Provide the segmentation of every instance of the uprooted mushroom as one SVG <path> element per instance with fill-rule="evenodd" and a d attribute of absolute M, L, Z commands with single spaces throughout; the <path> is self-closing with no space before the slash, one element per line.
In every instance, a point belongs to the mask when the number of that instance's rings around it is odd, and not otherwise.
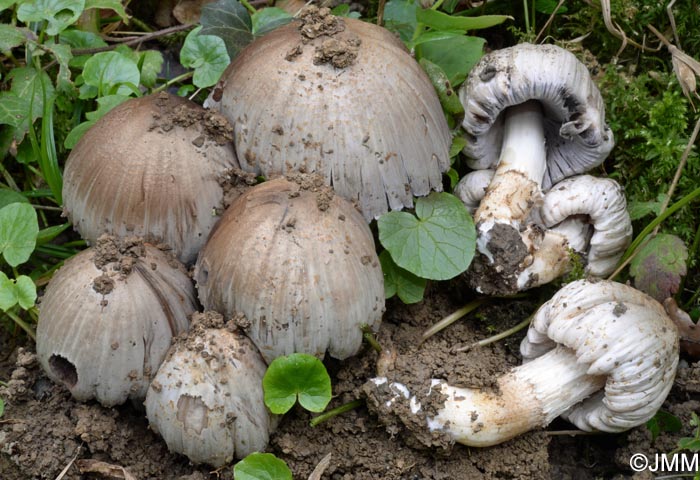
<path fill-rule="evenodd" d="M 645 423 L 654 415 L 665 399 L 672 385 L 678 362 L 679 342 L 678 331 L 662 306 L 650 297 L 626 285 L 607 281 L 593 282 L 581 280 L 567 285 L 539 309 L 521 346 L 524 363 L 501 376 L 494 391 L 451 386 L 442 380 L 435 379 L 420 391 L 411 391 L 403 384 L 386 377 L 373 378 L 364 388 L 371 406 L 380 416 L 395 415 L 407 428 L 417 430 L 419 440 L 426 432 L 446 436 L 452 441 L 471 446 L 488 446 L 500 443 L 532 429 L 544 427 L 561 415 L 584 431 L 620 432 Z"/>
<path fill-rule="evenodd" d="M 531 211 L 541 199 L 542 192 L 564 178 L 584 172 L 602 163 L 614 145 L 613 134 L 605 123 L 603 101 L 585 66 L 567 51 L 555 46 L 522 44 L 487 54 L 474 68 L 459 93 L 466 110 L 463 125 L 468 142 L 464 150 L 473 169 L 495 168 L 495 173 L 474 217 L 478 228 L 477 248 L 482 255 L 475 259 L 476 272 L 471 279 L 473 285 L 486 293 L 507 293 L 519 290 L 518 278 L 531 259 L 532 246 L 542 242 L 532 237 L 538 234 L 537 230 L 524 231 Z"/>

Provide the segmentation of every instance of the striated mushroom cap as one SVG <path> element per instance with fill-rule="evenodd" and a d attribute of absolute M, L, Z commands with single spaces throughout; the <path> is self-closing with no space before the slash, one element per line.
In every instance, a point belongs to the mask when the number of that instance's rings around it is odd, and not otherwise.
<path fill-rule="evenodd" d="M 461 200 L 472 215 L 474 214 L 485 195 L 489 185 L 494 177 L 495 171 L 491 169 L 485 169 L 481 170 L 475 170 L 465 175 L 458 183 L 455 187 L 453 193 Z"/>
<path fill-rule="evenodd" d="M 547 167 L 542 183 L 545 190 L 564 178 L 587 171 L 602 163 L 614 145 L 613 133 L 606 124 L 603 100 L 586 67 L 572 53 L 553 45 L 520 44 L 513 47 L 498 50 L 485 55 L 471 71 L 467 80 L 459 90 L 460 99 L 465 108 L 465 117 L 462 125 L 467 134 L 467 143 L 463 152 L 472 159 L 469 163 L 473 169 L 494 168 L 499 161 L 503 132 L 503 111 L 509 107 L 537 99 L 542 104 L 545 120 L 544 129 L 547 151 Z"/>
<path fill-rule="evenodd" d="M 103 232 L 121 237 L 136 235 L 149 241 L 168 243 L 183 263 L 193 262 L 218 218 L 216 211 L 222 207 L 223 191 L 218 178 L 227 170 L 238 166 L 231 142 L 232 134 L 230 125 L 222 116 L 208 111 L 188 100 L 164 92 L 124 102 L 102 117 L 81 139 L 68 158 L 64 174 L 63 198 L 65 212 L 82 237 L 93 244 Z"/>
<path fill-rule="evenodd" d="M 266 182 L 253 188 L 236 200 L 223 215 L 198 258 L 195 274 L 199 298 L 206 309 L 220 311 L 228 318 L 240 312 L 247 317 L 246 333 L 259 349 L 268 363 L 278 356 L 299 352 L 322 357 L 327 349 L 334 358 L 344 359 L 358 352 L 362 341 L 361 324 L 378 327 L 384 308 L 383 278 L 371 232 L 359 212 L 325 185 L 320 177 L 300 175 L 293 181 L 282 178 Z"/>
<path fill-rule="evenodd" d="M 383 28 L 355 19 L 333 17 L 327 8 L 309 7 L 301 13 L 301 20 L 279 28 L 253 42 L 229 66 L 204 106 L 217 109 L 232 122 L 235 134 L 235 144 L 243 169 L 268 177 L 298 172 L 316 172 L 343 197 L 357 203 L 367 221 L 386 212 L 413 206 L 413 196 L 425 196 L 432 190 L 442 191 L 442 173 L 449 168 L 450 132 L 435 91 L 427 76 L 396 37 Z"/>
<path fill-rule="evenodd" d="M 40 363 L 51 380 L 67 387 L 76 399 L 84 401 L 94 398 L 107 407 L 120 404 L 128 399 L 143 400 L 149 384 L 169 348 L 172 337 L 188 328 L 188 317 L 196 308 L 196 298 L 192 282 L 183 267 L 171 255 L 134 239 L 120 241 L 104 236 L 94 246 L 69 259 L 53 277 L 40 304 L 36 347 Z"/>
<path fill-rule="evenodd" d="M 563 416 L 584 431 L 619 432 L 642 424 L 651 418 L 661 406 L 672 386 L 679 358 L 679 340 L 677 328 L 664 310 L 663 306 L 642 292 L 623 284 L 607 281 L 594 282 L 580 280 L 568 284 L 538 310 L 521 345 L 521 352 L 525 361 L 532 360 L 560 345 L 570 348 L 575 352 L 578 363 L 587 366 L 587 375 L 606 377 L 604 390 L 571 407 Z"/>
<path fill-rule="evenodd" d="M 254 452 L 264 450 L 276 425 L 276 418 L 266 410 L 262 382 L 267 367 L 256 347 L 242 334 L 236 331 L 232 321 L 225 325 L 221 315 L 214 312 L 194 313 L 190 332 L 178 337 L 152 383 L 145 400 L 146 412 L 151 428 L 162 436 L 171 451 L 184 454 L 194 463 L 204 463 L 218 467 Z"/>

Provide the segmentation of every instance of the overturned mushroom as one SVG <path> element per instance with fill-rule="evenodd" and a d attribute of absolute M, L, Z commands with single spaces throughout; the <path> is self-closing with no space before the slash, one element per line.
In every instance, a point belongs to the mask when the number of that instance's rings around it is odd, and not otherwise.
<path fill-rule="evenodd" d="M 473 282 L 477 288 L 484 287 L 478 278 L 488 269 L 496 279 L 491 283 L 502 283 L 504 292 L 515 292 L 519 271 L 512 271 L 511 265 L 520 263 L 529 252 L 521 245 L 508 248 L 503 259 L 501 243 L 505 237 L 512 243 L 522 243 L 521 231 L 532 209 L 541 198 L 541 191 L 566 177 L 585 172 L 603 162 L 613 146 L 613 136 L 604 121 L 604 107 L 602 99 L 587 70 L 571 53 L 556 46 L 522 44 L 487 54 L 474 68 L 460 91 L 460 98 L 465 107 L 464 129 L 467 135 L 467 144 L 464 151 L 472 160 L 470 166 L 478 169 L 495 168 L 496 172 L 475 216 L 478 229 L 477 247 L 484 257 L 475 259 L 475 265 L 482 265 Z"/>
<path fill-rule="evenodd" d="M 217 210 L 222 208 L 223 191 L 218 178 L 227 170 L 238 166 L 231 141 L 232 130 L 226 119 L 220 115 L 205 110 L 191 101 L 164 92 L 128 101 L 116 107 L 99 120 L 81 139 L 68 158 L 64 174 L 63 196 L 65 212 L 83 238 L 93 244 L 102 233 L 123 237 L 135 234 L 149 241 L 167 243 L 184 263 L 192 263 L 218 218 Z"/>
<path fill-rule="evenodd" d="M 442 173 L 449 168 L 450 132 L 434 89 L 428 77 L 395 36 L 381 27 L 359 20 L 331 16 L 329 9 L 311 6 L 301 12 L 299 19 L 258 39 L 241 52 L 224 73 L 204 106 L 217 109 L 232 122 L 235 134 L 235 144 L 243 169 L 269 177 L 297 172 L 316 172 L 343 197 L 357 203 L 367 221 L 389 211 L 413 205 L 413 196 L 425 196 L 432 190 L 442 190 Z"/>
<path fill-rule="evenodd" d="M 276 418 L 266 410 L 261 382 L 267 367 L 257 349 L 242 333 L 238 332 L 232 321 L 225 324 L 221 315 L 214 312 L 193 315 L 191 331 L 178 337 L 154 379 L 145 400 L 146 412 L 151 428 L 162 436 L 171 451 L 184 454 L 194 463 L 204 463 L 218 467 L 254 452 L 265 450 L 270 434 L 276 424 Z"/>
<path fill-rule="evenodd" d="M 281 355 L 300 352 L 322 357 L 327 349 L 334 358 L 344 359 L 358 352 L 362 341 L 361 325 L 378 328 L 384 308 L 383 278 L 371 232 L 359 212 L 349 203 L 338 196 L 316 175 L 298 175 L 289 180 L 282 178 L 266 182 L 253 188 L 239 198 L 229 207 L 212 233 L 196 264 L 195 275 L 199 297 L 206 309 L 222 312 L 227 318 L 239 312 L 246 316 L 247 324 L 242 326 L 268 362 Z"/>
<path fill-rule="evenodd" d="M 169 348 L 172 337 L 188 328 L 188 316 L 197 308 L 194 287 L 184 268 L 169 254 L 135 239 L 118 240 L 103 235 L 95 245 L 67 261 L 52 279 L 40 304 L 37 332 L 37 355 L 44 370 L 52 380 L 65 386 L 77 400 L 85 401 L 94 398 L 107 407 L 120 404 L 128 399 L 143 400 L 149 384 Z"/>
<path fill-rule="evenodd" d="M 411 392 L 402 384 L 383 377 L 375 378 L 365 385 L 370 403 L 380 415 L 395 414 L 410 417 L 400 420 L 407 426 L 447 435 L 456 442 L 472 446 L 488 446 L 500 443 L 532 429 L 544 427 L 561 414 L 584 431 L 619 432 L 642 424 L 651 418 L 662 404 L 672 385 L 678 362 L 678 331 L 660 304 L 646 295 L 626 285 L 605 281 L 594 283 L 582 280 L 568 284 L 539 309 L 521 346 L 525 363 L 501 377 L 496 391 L 454 387 L 441 380 L 434 380 L 420 392 Z M 426 414 L 423 403 L 438 411 L 435 415 Z"/>

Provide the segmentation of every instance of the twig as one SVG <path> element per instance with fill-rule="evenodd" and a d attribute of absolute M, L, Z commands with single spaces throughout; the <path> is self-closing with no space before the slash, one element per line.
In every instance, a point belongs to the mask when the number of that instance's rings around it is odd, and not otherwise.
<path fill-rule="evenodd" d="M 558 4 L 557 5 L 553 11 L 545 24 L 537 35 L 533 43 L 538 43 L 538 41 L 544 32 L 550 26 L 554 19 L 558 11 L 565 2 L 567 0 L 559 0 Z"/>
<path fill-rule="evenodd" d="M 363 337 L 368 343 L 376 352 L 381 354 L 383 349 L 379 343 L 374 336 L 374 333 L 371 328 L 367 325 L 362 325 L 361 330 L 363 334 Z"/>
<path fill-rule="evenodd" d="M 422 342 L 444 329 L 456 321 L 475 310 L 489 300 L 488 296 L 483 298 L 475 299 L 449 315 L 438 322 L 425 331 L 422 335 Z"/>
<path fill-rule="evenodd" d="M 377 15 L 377 24 L 378 26 L 382 26 L 383 22 L 383 18 L 385 7 L 386 0 L 379 0 L 378 4 Z"/>
<path fill-rule="evenodd" d="M 330 452 L 325 456 L 324 456 L 314 469 L 308 478 L 308 480 L 321 480 L 323 474 L 329 466 L 332 458 L 332 452 Z"/>
<path fill-rule="evenodd" d="M 85 55 L 114 50 L 119 45 L 132 45 L 152 40 L 163 36 L 193 28 L 193 25 L 179 25 L 153 32 L 140 36 L 114 40 L 115 44 L 103 47 L 88 48 L 71 50 L 73 55 Z"/>
<path fill-rule="evenodd" d="M 451 351 L 456 352 L 465 352 L 477 347 L 482 347 L 494 343 L 515 333 L 527 327 L 530 323 L 534 315 L 534 314 L 529 316 L 524 320 L 513 327 L 505 331 L 493 336 L 487 338 L 478 342 L 476 342 L 466 346 L 456 348 Z"/>
<path fill-rule="evenodd" d="M 59 474 L 56 478 L 55 480 L 61 480 L 66 474 L 77 458 L 79 454 L 82 447 L 83 446 L 79 446 L 75 454 L 68 464 L 66 466 Z"/>
<path fill-rule="evenodd" d="M 579 436 L 596 435 L 600 435 L 604 433 L 600 432 L 588 432 L 580 430 L 561 430 L 559 431 L 544 431 L 545 435 L 552 436 Z"/>
<path fill-rule="evenodd" d="M 601 0 L 601 5 L 604 23 L 608 31 L 614 36 L 623 42 L 622 48 L 618 52 L 618 56 L 628 43 L 633 46 L 643 51 L 650 52 L 655 52 L 660 51 L 661 45 L 655 48 L 646 47 L 628 38 L 619 25 L 613 22 L 611 14 L 610 0 Z"/>
<path fill-rule="evenodd" d="M 325 412 L 318 416 L 313 418 L 310 422 L 310 426 L 314 427 L 323 422 L 328 420 L 333 417 L 359 407 L 364 404 L 364 400 L 354 400 L 354 401 L 344 404 L 331 410 Z"/>

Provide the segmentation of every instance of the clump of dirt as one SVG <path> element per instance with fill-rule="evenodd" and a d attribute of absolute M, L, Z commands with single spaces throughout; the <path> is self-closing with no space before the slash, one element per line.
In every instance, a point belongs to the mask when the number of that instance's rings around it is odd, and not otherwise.
<path fill-rule="evenodd" d="M 322 36 L 333 36 L 345 30 L 345 24 L 342 19 L 331 14 L 331 10 L 326 7 L 320 8 L 314 5 L 310 5 L 301 10 L 298 17 L 301 21 L 299 28 L 304 43 Z"/>
<path fill-rule="evenodd" d="M 138 237 L 130 237 L 120 238 L 105 234 L 102 234 L 97 240 L 94 246 L 93 262 L 96 267 L 103 270 L 110 264 L 114 264 L 111 269 L 119 272 L 124 276 L 128 276 L 132 270 L 135 259 L 142 258 L 145 254 L 145 248 L 143 240 Z"/>
<path fill-rule="evenodd" d="M 300 191 L 315 193 L 317 206 L 320 211 L 324 211 L 328 210 L 335 195 L 333 188 L 325 184 L 323 177 L 317 174 L 299 173 L 290 173 L 284 178 L 300 186 Z M 291 198 L 298 196 L 300 192 L 292 192 L 290 195 Z"/>
<path fill-rule="evenodd" d="M 94 279 L 92 287 L 94 291 L 103 295 L 106 295 L 110 293 L 114 290 L 115 284 L 114 280 L 108 275 L 103 273 L 103 274 Z"/>
<path fill-rule="evenodd" d="M 313 59 L 313 63 L 317 65 L 320 64 L 329 63 L 338 68 L 344 68 L 355 63 L 361 42 L 360 37 L 355 37 L 342 40 L 334 39 L 330 39 L 324 40 L 322 44 L 316 48 Z"/>
<path fill-rule="evenodd" d="M 242 169 L 234 167 L 225 171 L 217 180 L 222 189 L 224 194 L 222 205 L 224 210 L 230 206 L 236 199 L 257 183 L 257 178 L 255 174 L 243 171 Z M 220 216 L 224 211 L 217 211 Z"/>

